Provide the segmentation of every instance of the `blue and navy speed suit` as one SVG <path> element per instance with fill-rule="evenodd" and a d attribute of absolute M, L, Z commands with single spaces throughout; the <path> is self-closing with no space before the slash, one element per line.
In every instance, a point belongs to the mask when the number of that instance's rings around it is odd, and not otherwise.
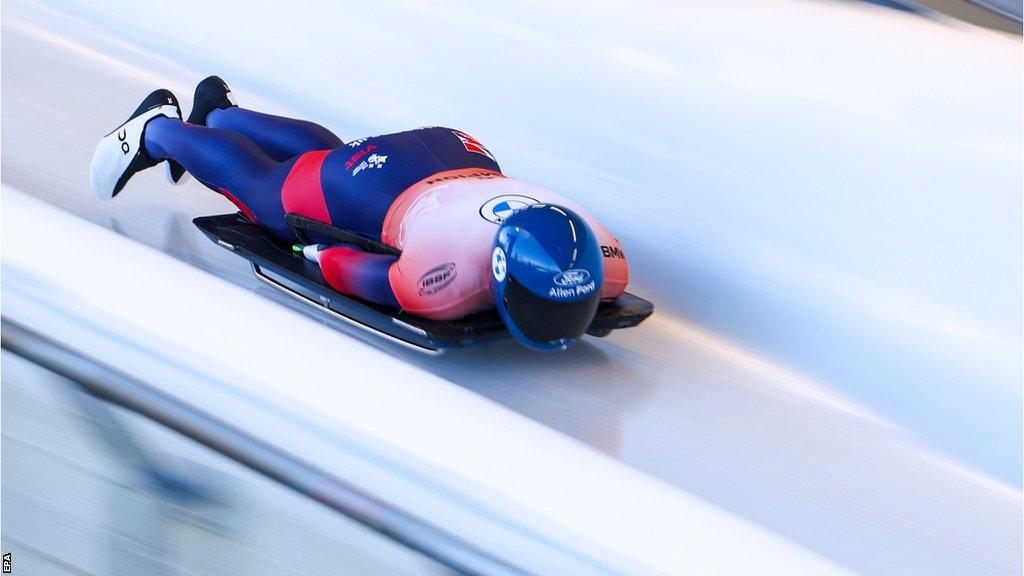
<path fill-rule="evenodd" d="M 415 183 L 441 172 L 473 168 L 500 173 L 499 165 L 482 145 L 466 133 L 447 128 L 431 127 L 344 142 L 324 127 L 312 123 L 233 107 L 209 112 L 205 127 L 161 116 L 147 123 L 144 138 L 145 152 L 155 159 L 172 159 L 183 165 L 199 182 L 229 198 L 246 216 L 288 242 L 295 238 L 285 219 L 286 213 L 301 215 L 378 240 L 385 216 L 397 197 Z M 396 257 L 365 252 L 353 247 L 332 248 L 331 276 L 326 279 L 340 290 L 371 301 L 398 305 L 386 274 Z"/>

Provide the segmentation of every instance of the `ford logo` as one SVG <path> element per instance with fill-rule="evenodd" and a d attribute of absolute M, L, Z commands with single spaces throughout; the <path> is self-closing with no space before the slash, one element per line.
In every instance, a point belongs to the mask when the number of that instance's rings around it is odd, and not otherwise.
<path fill-rule="evenodd" d="M 590 280 L 590 273 L 584 269 L 570 269 L 556 274 L 553 279 L 555 284 L 569 287 L 578 285 L 586 282 Z"/>

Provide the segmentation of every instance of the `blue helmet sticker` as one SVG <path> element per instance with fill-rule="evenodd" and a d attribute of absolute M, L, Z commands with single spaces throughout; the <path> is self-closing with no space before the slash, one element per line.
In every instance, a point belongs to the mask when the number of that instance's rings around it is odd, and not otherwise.
<path fill-rule="evenodd" d="M 500 283 L 504 281 L 507 273 L 507 264 L 505 254 L 501 247 L 495 247 L 492 253 L 492 273 L 496 281 Z"/>

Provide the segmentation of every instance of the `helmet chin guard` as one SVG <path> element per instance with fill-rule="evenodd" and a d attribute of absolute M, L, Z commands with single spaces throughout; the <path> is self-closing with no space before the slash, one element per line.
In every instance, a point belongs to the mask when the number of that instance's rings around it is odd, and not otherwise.
<path fill-rule="evenodd" d="M 534 204 L 515 212 L 502 221 L 497 232 L 491 258 L 491 284 L 497 310 L 512 336 L 523 345 L 536 350 L 563 350 L 574 344 L 591 324 L 599 304 L 603 278 L 603 261 L 599 244 L 594 233 L 584 220 L 567 208 L 551 204 Z"/>

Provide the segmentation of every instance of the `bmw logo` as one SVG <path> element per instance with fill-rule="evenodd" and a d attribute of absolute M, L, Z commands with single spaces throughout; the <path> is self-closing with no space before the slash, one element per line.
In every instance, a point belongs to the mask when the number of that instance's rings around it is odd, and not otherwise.
<path fill-rule="evenodd" d="M 484 219 L 496 224 L 500 224 L 505 219 L 516 211 L 540 202 L 536 199 L 521 195 L 502 195 L 490 199 L 482 205 L 479 212 Z"/>
<path fill-rule="evenodd" d="M 495 279 L 499 284 L 506 279 L 507 263 L 505 253 L 501 247 L 495 247 L 492 256 L 492 272 Z"/>

